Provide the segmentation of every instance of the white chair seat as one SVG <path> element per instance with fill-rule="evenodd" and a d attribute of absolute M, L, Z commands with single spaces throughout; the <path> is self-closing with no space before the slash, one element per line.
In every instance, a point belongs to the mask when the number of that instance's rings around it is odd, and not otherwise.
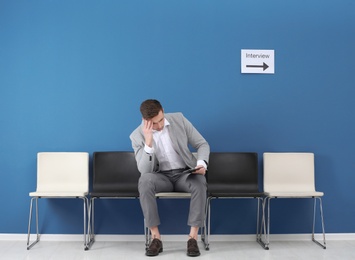
<path fill-rule="evenodd" d="M 316 197 L 320 197 L 324 195 L 324 193 L 323 192 L 319 192 L 313 191 L 315 192 L 265 192 L 265 195 L 269 197 L 290 198 L 305 198 Z"/>
<path fill-rule="evenodd" d="M 59 192 L 61 191 L 52 192 L 48 191 L 50 192 L 33 192 L 29 193 L 29 196 L 32 197 L 68 197 L 83 197 L 87 195 L 89 193 L 87 192 Z"/>

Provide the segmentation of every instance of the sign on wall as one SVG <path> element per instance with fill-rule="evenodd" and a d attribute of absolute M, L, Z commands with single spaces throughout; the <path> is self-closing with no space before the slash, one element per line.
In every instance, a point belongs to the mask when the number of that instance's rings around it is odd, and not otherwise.
<path fill-rule="evenodd" d="M 241 52 L 241 73 L 245 73 L 268 74 L 273 74 L 275 73 L 274 50 L 258 50 L 246 49 L 242 49 Z"/>

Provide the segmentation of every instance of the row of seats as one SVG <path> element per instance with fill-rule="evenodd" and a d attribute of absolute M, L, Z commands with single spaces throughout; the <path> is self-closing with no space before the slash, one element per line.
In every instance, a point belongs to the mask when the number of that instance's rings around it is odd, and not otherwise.
<path fill-rule="evenodd" d="M 208 184 L 207 195 L 206 218 L 205 224 L 201 231 L 201 237 L 206 250 L 209 250 L 209 242 L 211 222 L 211 199 L 225 198 L 234 199 L 257 199 L 256 234 L 256 241 L 266 249 L 269 249 L 270 223 L 270 200 L 276 198 L 310 198 L 314 200 L 312 240 L 324 248 L 326 248 L 322 203 L 323 193 L 315 191 L 314 166 L 314 153 L 263 153 L 263 192 L 259 191 L 258 170 L 258 154 L 251 152 L 210 152 L 209 167 L 206 176 Z M 31 198 L 28 228 L 27 249 L 33 247 L 40 239 L 38 223 L 38 198 L 79 198 L 83 200 L 84 214 L 84 247 L 87 251 L 95 241 L 95 199 L 112 198 L 116 199 L 139 198 L 138 187 L 138 180 L 140 176 L 133 152 L 93 152 L 93 184 L 91 192 L 89 192 L 89 154 L 84 152 L 42 152 L 37 154 L 37 190 L 29 194 Z M 318 200 L 323 236 L 323 241 L 319 242 L 315 238 L 315 217 Z M 156 194 L 156 198 L 190 198 L 190 193 L 169 192 Z M 36 240 L 30 244 L 33 203 L 35 202 Z M 147 248 L 151 239 L 148 227 L 145 226 L 145 244 Z"/>

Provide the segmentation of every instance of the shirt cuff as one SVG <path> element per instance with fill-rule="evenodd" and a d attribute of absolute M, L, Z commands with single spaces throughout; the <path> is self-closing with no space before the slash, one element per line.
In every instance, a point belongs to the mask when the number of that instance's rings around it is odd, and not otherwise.
<path fill-rule="evenodd" d="M 202 165 L 207 171 L 207 165 L 204 160 L 198 160 L 197 163 L 197 165 Z"/>
<path fill-rule="evenodd" d="M 151 154 L 155 153 L 154 152 L 154 148 L 152 147 L 150 147 L 145 144 L 145 145 L 144 149 L 146 153 Z"/>

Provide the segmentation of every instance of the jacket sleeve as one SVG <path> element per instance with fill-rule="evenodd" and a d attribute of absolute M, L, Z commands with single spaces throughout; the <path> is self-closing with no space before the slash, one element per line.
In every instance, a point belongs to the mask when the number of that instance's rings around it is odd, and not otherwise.
<path fill-rule="evenodd" d="M 141 132 L 140 127 L 140 126 L 135 130 L 134 130 L 130 136 L 131 141 L 132 143 L 132 147 L 134 151 L 138 169 L 139 170 L 141 174 L 152 172 L 154 172 L 154 171 L 156 167 L 156 159 L 154 154 L 150 154 L 145 152 L 144 148 L 145 146 L 143 133 Z"/>
<path fill-rule="evenodd" d="M 206 162 L 208 164 L 209 161 L 210 147 L 208 143 L 205 139 L 199 132 L 192 124 L 189 120 L 184 117 L 184 122 L 186 129 L 188 138 L 188 142 L 192 147 L 196 149 L 197 153 L 197 160 L 202 160 Z"/>
<path fill-rule="evenodd" d="M 204 138 L 186 117 L 181 113 L 174 113 L 169 119 L 174 123 L 174 127 L 171 138 L 175 140 L 179 147 L 180 154 L 184 159 L 186 164 L 190 167 L 196 167 L 196 160 L 204 160 L 208 165 L 210 151 L 210 147 L 208 143 Z M 197 158 L 195 158 L 189 149 L 188 144 L 192 147 L 197 151 Z"/>

